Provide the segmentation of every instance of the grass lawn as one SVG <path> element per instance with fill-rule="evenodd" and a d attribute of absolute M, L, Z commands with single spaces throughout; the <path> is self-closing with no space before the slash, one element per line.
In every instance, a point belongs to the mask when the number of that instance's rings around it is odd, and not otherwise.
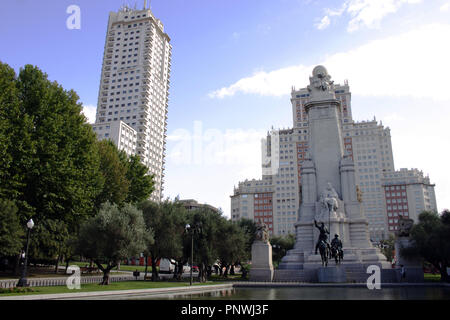
<path fill-rule="evenodd" d="M 30 287 L 34 292 L 12 293 L 7 292 L 3 293 L 0 293 L 0 297 L 5 296 L 26 295 L 45 294 L 68 293 L 86 292 L 103 291 L 125 290 L 138 289 L 164 288 L 175 287 L 184 287 L 189 286 L 189 282 L 176 282 L 162 281 L 158 282 L 144 281 L 126 281 L 122 282 L 113 282 L 106 286 L 102 286 L 97 284 L 81 284 L 81 289 L 79 290 L 75 289 L 71 290 L 64 286 L 36 287 Z M 209 281 L 205 283 L 193 283 L 194 286 L 203 285 L 222 284 L 216 281 Z"/>
<path fill-rule="evenodd" d="M 424 281 L 429 282 L 440 282 L 441 280 L 441 275 L 439 274 L 424 273 Z"/>

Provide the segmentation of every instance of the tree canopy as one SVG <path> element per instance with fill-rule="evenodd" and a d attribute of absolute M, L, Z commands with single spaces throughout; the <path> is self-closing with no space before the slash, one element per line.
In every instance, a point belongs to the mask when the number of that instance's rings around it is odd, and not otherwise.
<path fill-rule="evenodd" d="M 74 90 L 65 90 L 58 83 L 49 81 L 46 74 L 34 66 L 27 65 L 16 75 L 13 69 L 5 64 L 0 63 L 0 141 L 1 146 L 0 169 L 1 184 L 0 197 L 13 200 L 18 208 L 17 216 L 21 225 L 25 225 L 26 221 L 32 217 L 36 224 L 32 237 L 31 253 L 39 251 L 40 255 L 50 259 L 54 257 L 60 247 L 59 243 L 68 233 L 76 231 L 80 223 L 91 214 L 95 198 L 101 188 L 98 172 L 98 154 L 96 150 L 96 136 L 81 111 L 82 107 Z"/>
<path fill-rule="evenodd" d="M 182 256 L 183 250 L 183 244 L 182 239 L 185 223 L 186 216 L 185 218 L 186 210 L 177 202 L 172 202 L 167 200 L 159 204 L 148 200 L 141 203 L 139 207 L 143 212 L 144 220 L 147 227 L 153 229 L 155 242 L 148 244 L 145 251 L 146 255 L 151 257 L 152 266 L 155 266 L 157 261 L 162 258 L 176 258 Z M 158 276 L 157 268 L 152 267 L 152 279 L 156 280 Z"/>
<path fill-rule="evenodd" d="M 0 199 L 0 256 L 13 256 L 22 249 L 22 243 L 21 238 L 24 234 L 24 226 L 20 225 L 19 220 L 17 214 L 17 210 L 18 210 L 13 201 L 8 200 Z"/>
<path fill-rule="evenodd" d="M 97 215 L 91 218 L 82 225 L 77 246 L 77 250 L 81 255 L 94 261 L 100 270 L 104 271 L 104 280 L 102 284 L 109 284 L 109 273 L 112 268 L 116 267 L 121 260 L 141 253 L 145 250 L 149 243 L 153 243 L 153 231 L 146 226 L 143 216 L 142 211 L 130 204 L 126 204 L 121 207 L 106 201 L 101 207 Z M 106 263 L 106 268 L 101 265 Z"/>
<path fill-rule="evenodd" d="M 147 174 L 147 169 L 139 160 L 137 156 L 128 157 L 110 141 L 97 141 L 96 135 L 82 112 L 82 105 L 77 94 L 72 90 L 66 90 L 56 82 L 49 80 L 47 75 L 37 67 L 30 65 L 23 66 L 17 75 L 13 69 L 6 64 L 0 63 L 0 199 L 12 200 L 18 211 L 7 210 L 10 219 L 14 214 L 22 227 L 31 217 L 35 222 L 35 227 L 32 231 L 29 260 L 53 260 L 68 250 L 68 240 L 77 234 L 81 223 L 98 212 L 101 204 L 107 201 L 121 205 L 128 202 L 135 204 L 149 197 L 153 189 L 153 177 Z M 21 241 L 23 248 L 25 240 L 21 233 L 12 233 L 8 236 L 11 243 Z M 15 245 L 10 253 L 19 254 Z"/>
<path fill-rule="evenodd" d="M 273 248 L 272 253 L 273 251 L 273 262 L 275 266 L 278 266 L 281 261 L 282 258 L 286 255 L 287 251 L 293 248 L 295 243 L 295 237 L 292 233 L 287 235 L 281 236 L 275 236 L 270 239 L 270 244 L 271 244 Z"/>
<path fill-rule="evenodd" d="M 442 281 L 450 282 L 450 280 L 446 270 L 450 265 L 450 210 L 446 210 L 439 215 L 437 212 L 423 211 L 418 218 L 418 222 L 414 224 L 410 232 L 410 236 L 412 241 L 412 247 L 401 249 L 401 254 L 407 256 L 412 256 L 419 255 L 434 266 L 436 269 L 440 271 Z"/>

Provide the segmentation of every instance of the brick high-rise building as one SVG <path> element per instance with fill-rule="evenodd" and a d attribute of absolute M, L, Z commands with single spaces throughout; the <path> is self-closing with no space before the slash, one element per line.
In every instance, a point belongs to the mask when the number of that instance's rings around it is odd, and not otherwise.
<path fill-rule="evenodd" d="M 170 38 L 164 31 L 164 26 L 145 5 L 141 11 L 124 6 L 117 12 L 110 12 L 105 44 L 96 118 L 93 127 L 99 139 L 112 139 L 120 149 L 124 149 L 129 154 L 136 154 L 140 156 L 142 163 L 148 167 L 148 173 L 154 175 L 155 189 L 151 196 L 151 200 L 160 201 L 162 197 L 164 170 L 169 88 L 170 84 L 171 52 Z"/>
<path fill-rule="evenodd" d="M 434 189 L 435 184 L 431 184 L 428 176 L 424 176 L 422 171 L 415 169 L 409 169 L 403 168 L 398 171 L 390 172 L 385 172 L 382 179 L 382 185 L 385 195 L 385 201 L 387 217 L 387 224 L 389 232 L 395 232 L 398 228 L 398 220 L 400 216 L 413 219 L 416 223 L 418 220 L 418 215 L 423 211 L 437 211 L 436 199 Z"/>

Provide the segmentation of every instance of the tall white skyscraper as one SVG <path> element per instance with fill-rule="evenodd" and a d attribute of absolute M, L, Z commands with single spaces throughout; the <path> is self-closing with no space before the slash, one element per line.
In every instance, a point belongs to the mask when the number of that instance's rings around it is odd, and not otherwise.
<path fill-rule="evenodd" d="M 155 190 L 151 196 L 151 200 L 160 201 L 162 197 L 164 172 L 168 103 L 171 63 L 171 51 L 170 38 L 164 31 L 163 25 L 144 4 L 144 8 L 140 10 L 132 9 L 126 6 L 122 7 L 118 12 L 110 12 L 106 37 L 101 78 L 95 123 L 93 127 L 99 139 L 110 139 L 115 142 L 118 147 L 130 154 L 136 154 L 140 156 L 141 160 L 149 169 L 149 174 L 154 174 Z"/>

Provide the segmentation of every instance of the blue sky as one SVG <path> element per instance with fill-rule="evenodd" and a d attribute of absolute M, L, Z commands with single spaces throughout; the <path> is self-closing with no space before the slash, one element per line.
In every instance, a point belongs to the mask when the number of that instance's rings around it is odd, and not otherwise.
<path fill-rule="evenodd" d="M 236 183 L 246 178 L 260 178 L 260 140 L 272 126 L 276 128 L 290 127 L 292 123 L 290 100 L 291 86 L 306 87 L 313 66 L 324 63 L 336 84 L 348 79 L 352 93 L 352 107 L 354 120 L 378 119 L 391 128 L 395 168 L 420 168 L 436 185 L 438 210 L 450 207 L 450 176 L 448 172 L 450 103 L 447 84 L 450 71 L 450 2 L 446 0 L 377 0 L 316 1 L 308 0 L 152 0 L 151 7 L 154 15 L 162 21 L 173 45 L 168 128 L 167 158 L 164 195 L 170 197 L 192 198 L 222 208 L 229 217 L 230 196 Z M 108 13 L 127 3 L 141 8 L 144 1 L 102 0 L 15 0 L 0 2 L 0 60 L 19 70 L 25 64 L 37 65 L 61 85 L 78 93 L 88 115 L 92 118 L 96 107 Z M 81 30 L 70 30 L 66 28 L 67 7 L 74 4 L 81 8 Z"/>

